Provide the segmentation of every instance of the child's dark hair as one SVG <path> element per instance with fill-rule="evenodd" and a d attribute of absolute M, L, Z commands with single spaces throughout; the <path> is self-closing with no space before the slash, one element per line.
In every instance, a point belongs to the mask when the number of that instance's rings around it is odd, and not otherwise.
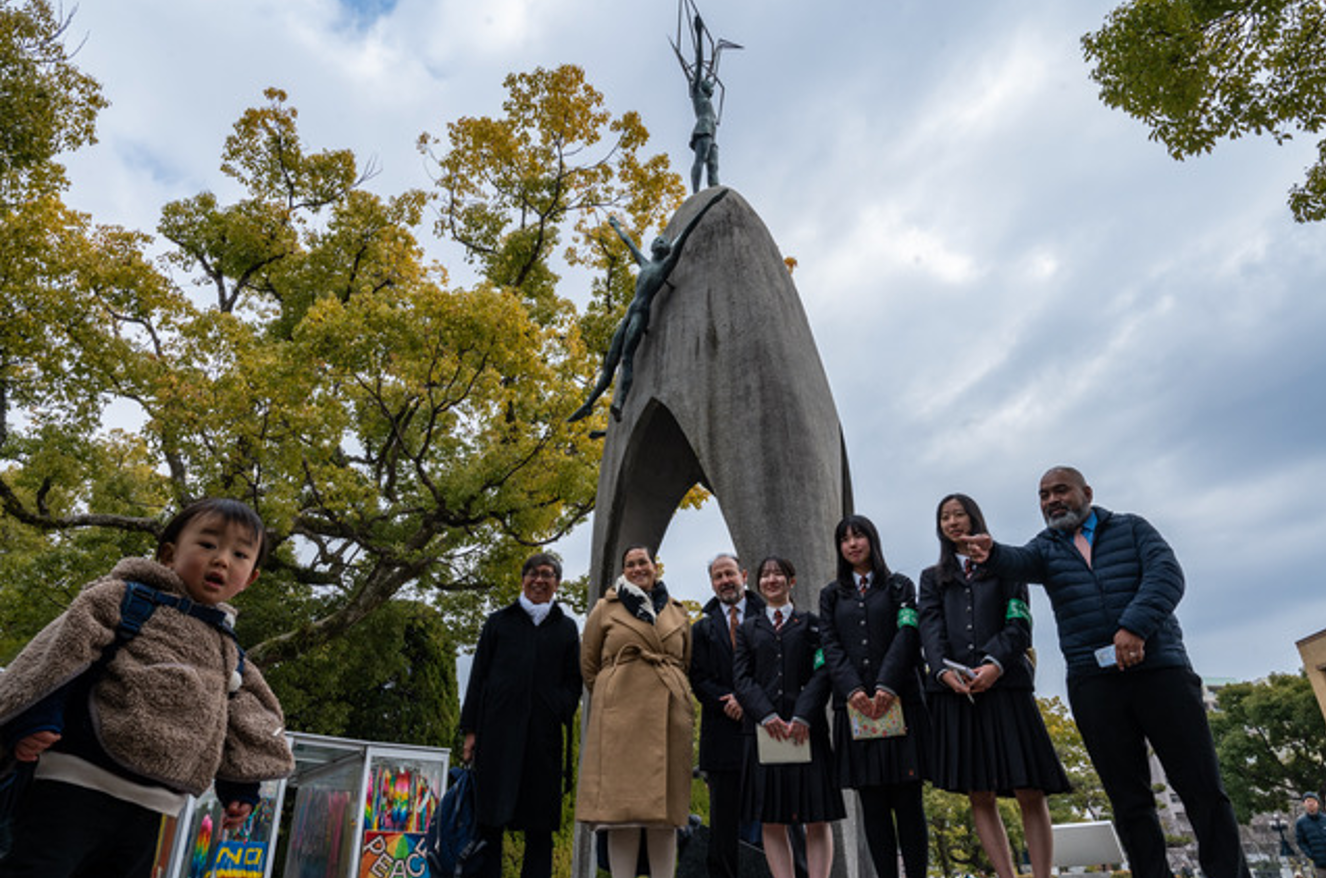
<path fill-rule="evenodd" d="M 165 545 L 177 543 L 181 532 L 193 519 L 207 515 L 218 515 L 227 523 L 237 523 L 252 530 L 258 543 L 254 569 L 259 570 L 267 559 L 268 541 L 264 524 L 256 512 L 243 502 L 227 498 L 204 498 L 188 504 L 169 521 L 158 539 L 156 557 L 160 560 Z"/>

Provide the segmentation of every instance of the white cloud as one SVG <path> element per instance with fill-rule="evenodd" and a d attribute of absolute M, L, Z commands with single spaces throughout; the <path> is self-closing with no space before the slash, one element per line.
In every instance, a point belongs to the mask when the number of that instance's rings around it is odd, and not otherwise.
<path fill-rule="evenodd" d="M 770 5 L 755 0 L 704 8 L 713 30 L 747 46 L 722 62 L 729 89 L 722 130 L 723 177 L 754 206 L 783 250 L 801 261 L 796 276 L 841 414 L 859 505 L 888 525 L 891 557 L 914 568 L 933 556 L 933 504 L 955 487 L 972 492 L 1014 540 L 1038 525 L 1029 488 L 1049 461 L 1078 461 L 1089 472 L 1101 500 L 1162 518 L 1202 583 L 1182 608 L 1190 642 L 1203 658 L 1251 630 L 1272 649 L 1220 654 L 1220 673 L 1253 677 L 1284 668 L 1283 643 L 1301 635 L 1284 607 L 1320 608 L 1307 571 L 1316 564 L 1308 533 L 1321 531 L 1312 490 L 1326 468 L 1326 393 L 1317 386 L 1326 367 L 1323 228 L 1292 223 L 1283 196 L 1313 157 L 1311 139 L 1280 149 L 1256 138 L 1219 146 L 1212 155 L 1174 164 L 1138 123 L 1100 105 L 1080 56 L 1079 35 L 1098 26 L 1113 2 L 981 4 Z M 73 31 L 89 35 L 78 62 L 103 82 L 113 105 L 100 117 L 101 144 L 71 159 L 72 203 L 103 220 L 150 230 L 164 201 L 229 185 L 217 170 L 222 143 L 235 119 L 271 84 L 288 89 L 308 148 L 350 148 L 383 166 L 372 188 L 389 193 L 429 184 L 414 138 L 460 116 L 499 113 L 504 74 L 567 62 L 582 64 L 615 113 L 636 108 L 675 168 L 688 169 L 691 108 L 670 47 L 676 7 L 591 0 L 573 2 L 406 0 L 367 20 L 330 0 L 206 2 L 199 0 L 82 0 Z M 713 528 L 681 528 L 677 558 L 711 556 Z M 1041 625 L 1037 646 L 1053 653 L 1051 626 Z M 568 558 L 589 556 L 584 528 Z M 1247 578 L 1256 575 L 1257 601 L 1246 601 Z M 444 246 L 430 248 L 462 270 Z"/>
<path fill-rule="evenodd" d="M 966 144 L 960 155 L 976 159 L 981 142 L 1004 137 L 1038 107 L 1045 105 L 1045 94 L 1051 79 L 1049 75 L 1057 48 L 1049 36 L 1025 29 L 993 36 L 988 42 L 970 44 L 974 54 L 967 65 L 950 69 L 945 77 L 926 93 L 921 104 L 922 112 L 910 135 L 904 134 L 899 146 L 918 159 L 936 142 L 954 142 Z"/>

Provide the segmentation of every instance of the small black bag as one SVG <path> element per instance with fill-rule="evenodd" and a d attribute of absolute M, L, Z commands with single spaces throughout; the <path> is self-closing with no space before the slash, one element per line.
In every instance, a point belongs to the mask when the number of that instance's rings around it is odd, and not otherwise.
<path fill-rule="evenodd" d="M 486 843 L 480 836 L 477 822 L 475 782 L 473 769 L 453 766 L 449 773 L 449 785 L 436 810 L 427 832 L 425 854 L 432 878 L 470 878 L 478 874 L 484 859 Z"/>

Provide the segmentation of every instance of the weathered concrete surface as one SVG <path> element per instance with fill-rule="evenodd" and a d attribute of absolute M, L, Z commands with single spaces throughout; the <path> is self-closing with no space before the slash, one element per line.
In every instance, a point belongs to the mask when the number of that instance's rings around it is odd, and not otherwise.
<path fill-rule="evenodd" d="M 774 241 L 749 204 L 734 190 L 697 225 L 667 288 L 654 300 L 649 331 L 636 353 L 634 383 L 618 422 L 609 421 L 597 493 L 590 576 L 591 600 L 597 599 L 619 574 L 621 548 L 636 542 L 658 547 L 681 498 L 698 481 L 715 494 L 738 554 L 751 569 L 768 553 L 790 558 L 798 570 L 794 601 L 817 613 L 819 591 L 835 574 L 837 550 L 832 529 L 853 504 L 842 432 L 825 373 L 797 291 Z M 835 825 L 835 875 L 856 878 L 871 871 L 855 806 L 848 805 L 852 818 Z M 593 874 L 592 834 L 578 827 L 572 874 L 584 878 Z M 670 221 L 667 233 L 671 239 L 713 195 L 706 190 L 688 200 Z M 671 570 L 667 579 L 707 580 L 705 570 Z M 730 547 L 715 533 L 713 553 Z"/>
<path fill-rule="evenodd" d="M 648 331 L 636 354 L 634 383 L 618 423 L 610 421 L 602 461 L 594 519 L 590 595 L 596 599 L 619 574 L 621 548 L 636 542 L 658 546 L 683 495 L 698 481 L 715 493 L 738 555 L 752 568 L 766 554 L 787 556 L 798 568 L 795 602 L 814 611 L 820 587 L 834 576 L 836 551 L 831 530 L 851 505 L 849 477 L 840 425 L 825 373 L 797 291 L 774 241 L 749 204 L 734 190 L 695 229 L 666 289 L 655 300 Z M 672 238 L 713 194 L 708 190 L 688 200 L 671 220 L 667 234 Z M 670 579 L 704 577 L 704 570 L 671 570 Z M 713 551 L 729 548 L 716 534 Z"/>

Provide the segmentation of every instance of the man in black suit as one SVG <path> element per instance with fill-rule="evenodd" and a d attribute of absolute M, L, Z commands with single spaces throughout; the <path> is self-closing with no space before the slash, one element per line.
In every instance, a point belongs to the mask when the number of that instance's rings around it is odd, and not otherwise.
<path fill-rule="evenodd" d="M 690 681 L 702 708 L 699 765 L 710 790 L 710 832 L 707 862 L 710 878 L 736 878 L 738 866 L 739 814 L 744 746 L 742 734 L 742 710 L 735 696 L 733 682 L 733 664 L 735 632 L 747 615 L 763 612 L 764 600 L 745 588 L 746 574 L 735 554 L 725 553 L 717 556 L 709 565 L 709 576 L 715 596 L 705 605 L 703 617 L 693 626 Z"/>
<path fill-rule="evenodd" d="M 570 727 L 582 692 L 578 632 L 575 622 L 552 600 L 561 578 L 561 566 L 556 557 L 542 552 L 527 559 L 522 568 L 522 593 L 516 602 L 491 614 L 482 628 L 459 721 L 464 734 L 463 761 L 473 760 L 477 795 L 477 822 L 487 845 L 479 878 L 500 878 L 502 867 L 501 847 L 504 828 L 524 831 L 525 847 L 521 878 L 549 878 L 552 871 L 552 835 L 561 822 L 563 779 L 570 780 Z"/>

